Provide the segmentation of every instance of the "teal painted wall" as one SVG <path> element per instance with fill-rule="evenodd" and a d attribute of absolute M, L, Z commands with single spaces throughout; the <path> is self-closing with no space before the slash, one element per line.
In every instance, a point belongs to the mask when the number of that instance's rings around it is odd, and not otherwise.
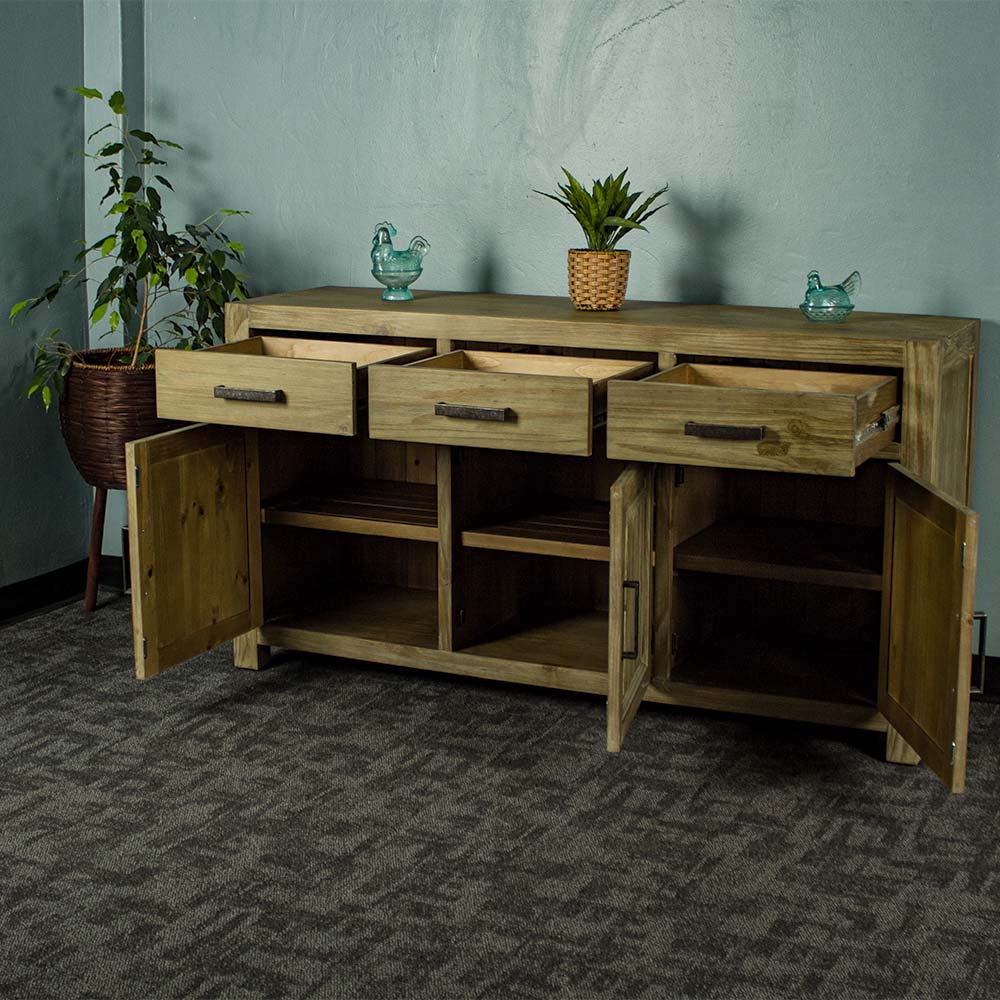
<path fill-rule="evenodd" d="M 144 41 L 145 124 L 187 146 L 170 165 L 182 193 L 174 207 L 193 220 L 223 204 L 255 212 L 231 227 L 249 248 L 248 269 L 257 292 L 334 283 L 370 285 L 368 246 L 374 222 L 390 217 L 405 238 L 419 231 L 432 242 L 422 286 L 564 294 L 564 249 L 579 242 L 572 219 L 530 189 L 551 188 L 563 163 L 586 178 L 628 165 L 636 184 L 648 188 L 669 180 L 671 205 L 625 244 L 633 249 L 631 297 L 789 305 L 800 301 L 807 269 L 838 280 L 857 266 L 864 275 L 861 309 L 978 316 L 984 319 L 974 504 L 982 516 L 978 605 L 1000 621 L 1000 571 L 992 558 L 1000 533 L 1000 466 L 991 460 L 1000 442 L 1000 284 L 995 263 L 1000 227 L 994 204 L 1000 178 L 1000 132 L 995 125 L 1000 86 L 1000 4 L 977 2 L 745 2 L 637 0 L 313 0 L 162 0 L 142 6 L 116 0 L 84 0 L 89 37 L 83 47 L 87 80 L 110 66 L 135 78 L 135 38 Z M 0 489 L 0 517 L 31 511 L 30 527 L 0 549 L 0 582 L 69 561 L 84 496 L 60 454 L 45 447 L 58 431 L 5 393 L 2 398 L 2 456 L 14 455 L 25 487 Z M 46 140 L 46 123 L 74 113 L 45 90 L 79 64 L 79 2 L 56 3 L 2 3 L 4 69 L 11 93 L 33 95 L 31 142 L 44 143 L 45 183 L 76 176 Z M 5 248 L 15 269 L 0 271 L 0 288 L 12 300 L 39 286 L 30 267 L 47 276 L 81 210 L 68 195 L 57 228 L 39 227 L 22 194 L 0 190 Z M 26 345 L 9 336 L 0 341 L 7 381 Z M 50 529 L 42 502 L 56 494 L 74 497 Z M 13 188 L 30 196 L 43 179 L 15 165 Z M 100 48 L 117 20 L 119 49 L 107 59 Z M 37 474 L 25 471 L 28 452 L 46 456 Z M 105 551 L 116 551 L 117 535 L 113 508 Z M 20 134 L 27 126 L 18 118 L 5 134 Z M 1000 630 L 994 629 L 991 653 L 1000 654 Z"/>
<path fill-rule="evenodd" d="M 83 233 L 83 165 L 79 156 L 84 126 L 79 97 L 66 91 L 82 80 L 83 0 L 6 2 L 0 3 L 0 72 L 4 96 L 0 108 L 0 133 L 3 137 L 3 167 L 0 188 L 0 322 L 5 328 L 0 335 L 0 587 L 71 564 L 86 557 L 91 491 L 76 473 L 63 446 L 55 410 L 46 415 L 37 400 L 18 397 L 31 376 L 31 346 L 36 336 L 61 327 L 63 339 L 82 346 L 86 341 L 86 303 L 83 289 L 63 295 L 51 308 L 42 307 L 9 328 L 5 318 L 12 303 L 42 291 L 72 260 L 74 243 Z"/>
<path fill-rule="evenodd" d="M 669 180 L 671 205 L 652 220 L 650 233 L 632 236 L 631 297 L 792 306 L 800 302 L 808 269 L 838 281 L 858 267 L 864 276 L 861 309 L 984 317 L 975 503 L 982 516 L 978 605 L 1000 622 L 1000 570 L 993 554 L 1000 539 L 1000 463 L 993 461 L 1000 439 L 1000 286 L 996 262 L 1000 239 L 1000 130 L 995 119 L 1000 89 L 1000 4 L 975 2 L 697 2 L 574 0 L 394 2 L 158 2 L 146 6 L 147 124 L 188 144 L 193 157 L 176 171 L 192 215 L 222 204 L 254 210 L 254 217 L 234 226 L 249 249 L 249 269 L 257 292 L 327 284 L 370 284 L 368 250 L 373 224 L 388 217 L 406 238 L 420 231 L 432 244 L 421 285 L 449 289 L 565 294 L 565 247 L 579 244 L 574 222 L 530 190 L 552 187 L 562 163 L 585 178 L 628 166 L 636 184 L 649 188 Z M 992 653 L 1000 655 L 1000 629 L 994 628 Z"/>

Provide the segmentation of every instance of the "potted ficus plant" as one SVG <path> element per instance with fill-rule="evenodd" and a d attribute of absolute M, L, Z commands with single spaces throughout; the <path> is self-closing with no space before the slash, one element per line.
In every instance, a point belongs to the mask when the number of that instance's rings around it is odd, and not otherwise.
<path fill-rule="evenodd" d="M 100 204 L 108 206 L 109 232 L 75 255 L 75 268 L 66 270 L 40 294 L 14 304 L 9 313 L 12 322 L 53 301 L 65 289 L 88 280 L 87 270 L 97 265 L 107 269 L 94 294 L 89 323 L 102 337 L 119 333 L 124 341 L 121 347 L 78 350 L 57 339 L 59 329 L 44 335 L 35 347 L 33 373 L 25 395 L 40 395 L 47 411 L 58 393 L 61 426 L 71 457 L 84 479 L 97 488 L 94 522 L 99 556 L 106 490 L 126 488 L 124 443 L 175 426 L 156 419 L 154 349 L 159 347 L 200 348 L 223 338 L 226 302 L 248 297 L 243 275 L 236 271 L 243 254 L 243 245 L 228 238 L 221 228 L 227 217 L 247 214 L 225 208 L 198 222 L 171 230 L 164 215 L 161 190 L 174 188 L 164 174 L 166 149 L 181 150 L 181 145 L 129 126 L 123 94 L 117 91 L 106 100 L 112 119 L 90 135 L 84 154 L 109 181 Z M 74 90 L 86 99 L 105 101 L 100 91 L 80 86 Z M 96 595 L 96 573 L 92 591 L 89 576 L 86 603 L 91 609 Z"/>
<path fill-rule="evenodd" d="M 627 168 L 616 177 L 610 174 L 604 181 L 594 179 L 590 192 L 564 168 L 567 184 L 558 184 L 559 195 L 535 191 L 563 206 L 579 222 L 587 241 L 587 248 L 568 250 L 568 281 L 570 298 L 576 308 L 582 310 L 618 310 L 624 301 L 630 261 L 630 251 L 617 249 L 617 243 L 632 230 L 645 230 L 644 222 L 667 203 L 652 207 L 654 202 L 668 190 L 666 184 L 635 207 L 643 192 L 630 192 L 630 182 L 625 180 Z"/>

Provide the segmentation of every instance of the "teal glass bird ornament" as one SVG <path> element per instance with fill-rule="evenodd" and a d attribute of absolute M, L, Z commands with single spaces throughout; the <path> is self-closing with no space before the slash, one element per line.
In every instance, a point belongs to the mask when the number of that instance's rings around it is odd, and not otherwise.
<path fill-rule="evenodd" d="M 818 271 L 811 271 L 807 276 L 807 287 L 804 300 L 800 305 L 800 309 L 809 320 L 820 322 L 839 322 L 845 320 L 854 308 L 852 297 L 861 290 L 861 274 L 855 270 L 841 283 L 829 286 L 823 286 Z"/>
<path fill-rule="evenodd" d="M 422 258 L 431 245 L 421 236 L 414 236 L 406 250 L 394 250 L 391 239 L 398 234 L 395 228 L 390 222 L 382 222 L 375 229 L 371 254 L 373 277 L 387 287 L 380 298 L 385 301 L 411 301 L 414 297 L 408 286 L 422 274 Z"/>

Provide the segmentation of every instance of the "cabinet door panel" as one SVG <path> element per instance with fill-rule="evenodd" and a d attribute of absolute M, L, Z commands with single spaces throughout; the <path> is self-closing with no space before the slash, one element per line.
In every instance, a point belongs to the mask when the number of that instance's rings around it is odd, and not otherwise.
<path fill-rule="evenodd" d="M 887 480 L 885 548 L 879 695 L 879 710 L 950 789 L 956 792 L 964 790 L 968 720 L 977 528 L 977 515 L 898 465 L 892 465 Z"/>
<path fill-rule="evenodd" d="M 608 751 L 619 751 L 626 732 L 645 694 L 651 677 L 653 467 L 634 464 L 627 467 L 612 487 L 610 517 L 609 633 L 609 685 L 607 731 Z"/>
<path fill-rule="evenodd" d="M 259 559 L 259 509 L 254 432 L 214 425 L 197 425 L 127 444 L 130 559 L 132 567 L 133 627 L 137 678 L 147 679 L 196 654 L 261 625 L 259 588 L 251 587 L 252 568 Z"/>

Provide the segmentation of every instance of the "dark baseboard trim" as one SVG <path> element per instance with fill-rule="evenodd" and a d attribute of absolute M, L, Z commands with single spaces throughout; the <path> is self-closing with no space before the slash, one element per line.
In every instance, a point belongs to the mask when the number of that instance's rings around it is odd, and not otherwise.
<path fill-rule="evenodd" d="M 87 560 L 82 560 L 68 566 L 0 588 L 0 625 L 29 616 L 46 608 L 67 603 L 77 598 L 82 599 L 86 582 Z M 99 583 L 101 587 L 121 592 L 123 588 L 123 558 L 116 556 L 102 556 L 99 572 Z"/>

